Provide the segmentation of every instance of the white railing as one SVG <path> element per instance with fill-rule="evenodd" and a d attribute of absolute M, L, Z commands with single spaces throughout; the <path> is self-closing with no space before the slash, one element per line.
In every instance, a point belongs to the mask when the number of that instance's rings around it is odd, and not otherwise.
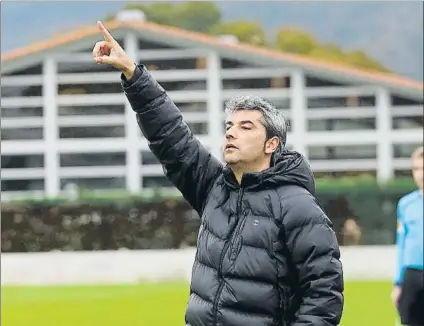
<path fill-rule="evenodd" d="M 34 96 L 32 97 L 2 97 L 1 100 L 1 107 L 4 108 L 8 108 L 12 109 L 15 108 L 34 107 L 38 107 L 43 106 L 43 97 L 41 96 Z"/>
<path fill-rule="evenodd" d="M 424 109 L 423 106 L 416 105 L 412 105 L 410 106 L 395 106 L 390 109 L 392 109 L 391 111 L 392 117 L 422 117 L 424 113 Z"/>
<path fill-rule="evenodd" d="M 376 118 L 376 107 L 365 108 L 356 107 L 350 108 L 336 108 L 314 109 L 307 110 L 307 120 L 346 119 Z M 100 115 L 80 115 L 58 116 L 58 126 L 73 126 L 77 127 L 92 126 L 122 125 L 125 124 L 125 116 L 122 114 L 104 114 Z M 14 117 L 12 118 L 1 118 L 2 128 L 6 129 L 39 127 L 43 126 L 43 117 Z M 206 112 L 182 112 L 186 122 L 201 122 L 208 123 L 208 116 Z M 412 107 L 403 111 L 396 109 L 393 113 L 393 117 L 419 117 L 418 111 L 419 107 Z M 62 98 L 60 101 L 63 106 L 65 103 L 70 102 L 71 98 Z M 85 94 L 83 98 L 78 97 L 82 106 L 88 103 L 84 100 Z M 290 117 L 292 112 L 289 110 L 283 110 L 286 117 Z M 74 107 L 78 104 L 75 100 Z M 107 100 L 102 104 L 98 105 L 105 105 Z M 120 98 L 118 102 L 122 102 Z M 224 118 L 224 112 L 222 118 Z"/>
<path fill-rule="evenodd" d="M 45 169 L 43 168 L 12 168 L 8 169 L 2 169 L 1 172 L 1 176 L 2 180 L 23 180 L 40 179 L 44 179 Z"/>
<path fill-rule="evenodd" d="M 377 159 L 349 159 L 347 160 L 310 160 L 311 167 L 314 172 L 328 172 L 330 168 L 332 172 L 349 171 L 373 171 L 377 169 Z"/>
<path fill-rule="evenodd" d="M 423 142 L 423 128 L 413 128 L 415 129 L 399 130 L 392 130 L 390 133 L 389 138 L 392 144 L 413 143 L 422 144 Z"/>
<path fill-rule="evenodd" d="M 368 107 L 364 108 L 360 107 L 351 107 L 347 108 L 341 107 L 333 107 L 335 108 L 313 109 L 309 109 L 306 114 L 308 120 L 336 119 L 355 118 L 353 119 L 364 118 L 376 118 L 376 107 Z"/>
<path fill-rule="evenodd" d="M 169 60 L 182 59 L 194 59 L 206 56 L 208 52 L 202 49 L 156 49 L 154 50 L 144 50 L 138 51 L 135 57 L 134 56 L 134 61 L 143 60 L 164 60 L 171 59 Z M 68 54 L 70 53 L 58 53 L 58 52 L 52 55 L 55 60 L 62 63 L 68 62 L 69 63 L 93 63 L 93 58 L 91 53 L 83 52 Z"/>
<path fill-rule="evenodd" d="M 111 83 L 120 83 L 120 72 L 85 72 L 83 73 L 59 73 L 57 76 L 57 82 L 60 84 L 77 84 L 98 83 L 102 84 Z M 287 69 L 253 68 L 229 68 L 227 69 L 222 69 L 220 73 L 223 80 L 229 79 L 234 80 L 251 79 L 268 78 L 283 77 L 289 75 L 291 71 Z M 207 69 L 180 69 L 178 70 L 162 70 L 150 71 L 154 78 L 160 82 L 171 81 L 198 81 L 207 79 Z M 20 87 L 42 85 L 43 81 L 42 75 L 28 75 L 23 76 L 6 76 L 1 78 L 2 87 Z M 318 91 L 312 94 L 318 94 Z"/>
<path fill-rule="evenodd" d="M 63 167 L 59 168 L 59 178 L 93 178 L 94 175 L 97 178 L 121 177 L 125 177 L 126 173 L 126 166 L 85 166 L 83 167 Z"/>
<path fill-rule="evenodd" d="M 324 131 L 318 132 L 309 132 L 304 140 L 307 146 L 337 146 L 360 145 L 377 145 L 378 135 L 373 131 L 334 131 L 330 132 Z M 60 153 L 93 153 L 125 151 L 127 144 L 124 138 L 67 138 L 58 140 L 58 149 Z M 43 140 L 3 140 L 1 149 L 2 155 L 11 155 L 34 154 L 43 153 L 45 144 Z M 392 144 L 403 144 L 416 143 L 418 145 L 422 143 L 422 129 L 399 130 L 393 130 L 389 137 Z M 142 150 L 149 150 L 146 139 L 140 137 L 137 145 L 137 149 Z M 202 143 L 221 142 L 223 140 L 212 140 L 206 135 L 199 135 L 198 137 Z M 202 114 L 189 116 L 188 122 L 202 122 L 201 117 Z M 107 121 L 100 120 L 100 125 L 112 126 Z M 94 124 L 94 118 L 83 124 L 87 126 Z M 288 132 L 288 140 L 292 139 L 292 134 Z M 72 119 L 67 119 L 63 121 L 72 122 Z M 71 122 L 69 125 L 63 124 L 71 127 Z"/>
<path fill-rule="evenodd" d="M 1 128 L 4 129 L 27 128 L 42 127 L 43 127 L 43 118 L 41 117 L 19 117 L 15 118 L 1 118 Z"/>
<path fill-rule="evenodd" d="M 4 87 L 13 87 L 32 86 L 38 86 L 42 85 L 43 81 L 43 76 L 41 75 L 19 75 L 15 76 L 9 76 L 1 77 L 1 86 Z"/>
<path fill-rule="evenodd" d="M 336 146 L 359 145 L 377 145 L 378 140 L 377 133 L 370 131 L 366 132 L 360 131 L 339 131 L 337 132 L 311 132 L 306 135 L 305 143 L 309 146 Z M 59 139 L 58 144 L 59 153 L 68 154 L 73 153 L 84 154 L 125 152 L 128 145 L 125 138 L 112 138 L 108 139 Z M 316 172 L 345 171 L 374 171 L 378 169 L 377 159 L 355 159 L 353 153 L 352 158 L 332 160 L 328 159 L 318 160 L 310 159 L 312 169 Z M 88 167 L 58 167 L 58 178 L 100 178 L 125 177 L 128 172 L 126 166 L 92 166 Z M 30 140 L 26 141 L 2 141 L 2 155 L 24 155 L 44 153 L 45 145 L 44 140 Z M 3 168 L 2 173 L 2 180 L 23 180 L 44 179 L 48 172 L 43 168 L 19 168 L 7 169 Z M 407 144 L 414 143 L 418 145 L 422 143 L 422 129 L 405 131 L 395 129 L 390 136 L 392 144 Z M 142 165 L 140 175 L 130 175 L 135 178 L 146 176 L 164 176 L 161 165 Z M 392 159 L 393 170 L 405 170 L 410 169 L 410 160 L 406 158 Z M 2 192 L 2 201 L 18 196 L 32 196 L 32 191 L 15 193 L 11 192 Z M 141 137 L 135 149 L 140 152 L 149 151 L 147 141 Z M 187 113 L 188 120 L 195 121 L 204 119 L 206 113 L 196 114 Z M 60 117 L 59 126 L 68 121 L 71 125 L 73 117 Z M 206 144 L 211 143 L 207 136 L 199 136 L 200 140 Z M 92 117 L 83 124 L 89 126 L 96 117 Z M 12 120 L 5 119 L 8 125 Z M 99 119 L 101 124 L 107 121 Z M 289 134 L 289 141 L 293 135 Z M 121 116 L 118 122 L 122 122 Z M 77 120 L 84 118 L 78 117 Z"/>
<path fill-rule="evenodd" d="M 59 177 L 62 179 L 69 178 L 76 179 L 105 178 L 122 178 L 126 176 L 126 166 L 86 166 L 82 167 L 59 167 Z M 339 159 L 337 160 L 310 160 L 311 166 L 314 172 L 323 172 L 362 171 L 376 171 L 378 164 L 376 159 L 351 159 L 345 160 Z M 44 168 L 21 168 L 19 169 L 2 169 L 2 180 L 35 180 L 44 179 L 46 172 Z M 131 177 L 137 178 L 155 176 L 160 177 L 164 176 L 162 166 L 157 164 L 141 165 L 141 172 L 139 176 L 135 175 Z M 42 196 L 44 191 L 21 191 L 19 192 L 2 192 L 2 201 L 6 201 L 13 198 L 28 197 L 35 195 Z M 409 158 L 398 158 L 393 160 L 393 166 L 395 170 L 406 170 L 411 168 L 411 164 Z"/>
<path fill-rule="evenodd" d="M 75 139 L 68 138 L 70 139 L 62 139 L 58 140 L 58 148 L 60 153 L 109 153 L 125 151 L 127 144 L 125 138 L 95 138 L 83 139 L 79 138 Z M 44 140 L 25 140 L 21 141 L 15 140 L 10 141 L 2 141 L 2 146 L 1 151 L 2 155 L 11 155 L 34 154 L 44 153 Z M 137 150 L 149 150 L 147 142 L 145 138 L 141 138 L 137 144 Z M 200 135 L 196 137 L 203 143 L 207 145 L 211 143 L 207 136 Z"/>
<path fill-rule="evenodd" d="M 153 75 L 159 82 L 184 81 L 206 81 L 206 85 L 214 94 L 207 90 L 184 90 L 167 92 L 175 103 L 205 103 L 206 108 L 205 112 L 184 112 L 183 115 L 187 123 L 209 123 L 214 131 L 218 125 L 215 121 L 224 120 L 224 113 L 219 111 L 219 103 L 238 95 L 255 95 L 262 96 L 276 102 L 289 100 L 290 106 L 284 112 L 292 121 L 292 129 L 287 138 L 294 148 L 308 155 L 308 146 L 376 145 L 376 157 L 372 159 L 355 159 L 335 160 L 312 160 L 311 165 L 316 172 L 355 170 L 381 170 L 381 162 L 389 162 L 390 169 L 409 169 L 409 162 L 405 159 L 393 159 L 393 154 L 387 149 L 394 144 L 422 144 L 422 128 L 392 130 L 392 125 L 382 116 L 403 117 L 423 117 L 423 108 L 418 105 L 390 107 L 389 94 L 373 85 L 364 86 L 326 87 L 306 87 L 303 72 L 289 67 L 276 69 L 272 68 L 248 68 L 220 69 L 219 65 L 212 65 L 202 69 L 172 70 L 151 71 Z M 9 180 L 49 179 L 50 185 L 52 180 L 59 180 L 64 178 L 117 177 L 137 178 L 144 176 L 163 176 L 163 169 L 157 165 L 144 165 L 139 170 L 139 162 L 135 158 L 135 152 L 149 151 L 147 143 L 140 133 L 136 143 L 126 138 L 55 139 L 58 127 L 84 127 L 97 126 L 108 127 L 119 126 L 134 131 L 135 121 L 126 110 L 126 114 L 58 116 L 54 113 L 49 117 L 55 123 L 49 125 L 46 117 L 19 117 L 1 119 L 3 129 L 30 128 L 43 128 L 50 141 L 54 140 L 55 149 L 49 151 L 45 140 L 2 140 L 2 155 L 23 155 L 47 153 L 53 158 L 56 154 L 75 153 L 106 153 L 123 152 L 134 159 L 126 166 L 80 167 L 57 167 L 58 163 L 49 161 L 54 173 L 50 173 L 44 168 L 18 169 L 2 169 L 2 179 Z M 6 76 L 1 78 L 2 87 L 42 86 L 46 97 L 10 97 L 2 98 L 2 109 L 12 109 L 41 107 L 48 102 L 51 109 L 67 106 L 74 107 L 112 105 L 127 106 L 124 93 L 57 95 L 57 86 L 67 84 L 120 84 L 119 73 L 113 72 L 61 73 L 55 74 L 51 70 L 49 74 L 24 76 Z M 375 118 L 378 130 L 322 131 L 308 131 L 308 121 L 335 119 L 360 119 Z M 210 85 L 219 85 L 216 81 L 287 77 L 291 77 L 291 88 L 241 89 L 215 89 Z M 209 52 L 205 50 L 187 49 L 143 50 L 133 49 L 137 59 L 149 59 L 162 60 L 184 58 L 190 59 L 204 57 L 208 63 Z M 331 100 L 337 97 L 351 97 L 370 96 L 375 97 L 376 107 L 331 107 L 308 109 L 306 105 L 309 99 L 317 100 L 322 99 Z M 92 62 L 92 54 L 84 53 L 56 54 L 45 61 L 57 68 L 57 62 L 84 63 Z M 214 147 L 214 154 L 218 151 L 218 132 L 212 136 L 199 136 L 200 141 L 207 145 Z M 2 193 L 2 199 L 6 199 L 16 193 Z M 136 176 L 131 173 L 131 169 L 137 171 Z M 217 99 L 211 100 L 216 92 Z"/>
<path fill-rule="evenodd" d="M 314 172 L 325 172 L 330 171 L 334 172 L 341 171 L 367 171 L 376 170 L 377 166 L 377 159 L 352 159 L 320 160 L 310 160 L 311 166 Z M 96 177 L 100 178 L 109 177 L 122 177 L 126 175 L 125 166 L 83 166 L 79 167 L 59 167 L 59 177 L 64 178 L 91 178 Z M 12 168 L 10 169 L 2 169 L 2 180 L 22 180 L 43 179 L 46 172 L 44 168 Z M 162 166 L 157 164 L 141 165 L 141 176 L 164 176 Z M 410 160 L 405 158 L 398 158 L 393 161 L 394 169 L 401 170 L 409 169 L 411 166 Z"/>
<path fill-rule="evenodd" d="M 58 117 L 58 127 L 78 127 L 101 126 L 121 126 L 125 125 L 125 116 L 122 114 L 112 114 L 110 115 L 82 115 L 62 116 Z M 18 118 L 1 118 L 1 125 L 2 129 L 28 128 L 43 127 L 43 117 L 20 117 Z M 189 123 L 207 123 L 207 112 L 184 112 L 183 115 L 185 121 Z"/>

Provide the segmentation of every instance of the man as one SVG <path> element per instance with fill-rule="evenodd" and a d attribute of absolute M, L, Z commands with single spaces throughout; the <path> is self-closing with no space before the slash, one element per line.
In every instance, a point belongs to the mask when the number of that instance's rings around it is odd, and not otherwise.
<path fill-rule="evenodd" d="M 349 217 L 345 222 L 342 229 L 342 244 L 345 246 L 356 246 L 360 244 L 362 233 L 362 231 L 358 223 L 354 217 Z"/>
<path fill-rule="evenodd" d="M 98 63 L 110 64 L 121 71 L 123 89 L 136 115 L 138 123 L 152 151 L 160 161 L 167 176 L 202 218 L 185 321 L 187 326 L 328 326 L 339 325 L 343 307 L 343 278 L 338 244 L 328 219 L 314 198 L 314 178 L 309 166 L 300 153 L 284 151 L 287 128 L 285 118 L 267 101 L 257 97 L 236 98 L 227 105 L 228 113 L 224 151 L 225 166 L 205 149 L 183 121 L 181 113 L 162 88 L 142 65 L 135 65 L 100 22 L 99 27 L 106 40 L 96 44 L 93 50 L 94 60 Z"/>
<path fill-rule="evenodd" d="M 424 176 L 423 169 L 424 149 L 421 147 L 414 151 L 411 158 L 412 164 L 412 171 L 413 177 L 418 189 L 406 195 L 399 200 L 397 211 L 398 219 L 397 238 L 396 242 L 397 250 L 397 268 L 395 278 L 395 285 L 392 292 L 392 300 L 394 304 L 398 309 L 402 325 L 419 326 L 424 326 L 424 296 L 423 247 L 423 232 L 424 234 L 423 215 L 424 208 L 423 201 Z"/>

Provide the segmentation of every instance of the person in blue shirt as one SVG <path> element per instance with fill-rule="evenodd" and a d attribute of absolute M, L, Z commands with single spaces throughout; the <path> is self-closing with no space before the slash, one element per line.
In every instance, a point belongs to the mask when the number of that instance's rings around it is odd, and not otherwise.
<path fill-rule="evenodd" d="M 392 300 L 398 311 L 402 325 L 419 326 L 424 326 L 424 301 L 423 242 L 424 242 L 423 235 L 423 213 L 424 209 L 423 202 L 424 175 L 423 168 L 424 149 L 420 146 L 413 154 L 411 158 L 412 162 L 412 174 L 418 189 L 407 194 L 399 200 L 397 209 L 398 221 L 396 245 L 397 251 L 397 258 L 395 278 L 392 293 Z"/>

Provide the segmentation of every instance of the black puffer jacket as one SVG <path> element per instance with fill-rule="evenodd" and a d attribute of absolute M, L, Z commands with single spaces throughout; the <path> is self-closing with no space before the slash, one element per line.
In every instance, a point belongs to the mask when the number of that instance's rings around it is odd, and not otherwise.
<path fill-rule="evenodd" d="M 131 80 L 125 81 L 122 76 L 123 88 L 137 116 L 138 123 L 149 144 L 151 150 L 161 162 L 167 176 L 202 218 L 196 257 L 193 269 L 190 296 L 186 313 L 186 324 L 192 326 L 329 326 L 339 325 L 343 308 L 343 278 L 338 244 L 330 222 L 314 198 L 314 180 L 310 167 L 300 154 L 288 151 L 276 159 L 273 167 L 261 173 L 245 174 L 239 186 L 231 171 L 209 153 L 193 135 L 182 119 L 182 115 L 161 87 L 143 67 L 139 66 Z"/>

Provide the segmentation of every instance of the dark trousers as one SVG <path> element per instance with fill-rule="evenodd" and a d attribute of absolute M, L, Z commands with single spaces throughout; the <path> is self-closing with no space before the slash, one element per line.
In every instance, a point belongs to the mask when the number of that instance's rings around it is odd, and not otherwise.
<path fill-rule="evenodd" d="M 399 313 L 402 325 L 415 326 L 424 326 L 424 274 L 423 270 L 407 268 L 404 275 L 401 294 L 399 300 Z"/>

